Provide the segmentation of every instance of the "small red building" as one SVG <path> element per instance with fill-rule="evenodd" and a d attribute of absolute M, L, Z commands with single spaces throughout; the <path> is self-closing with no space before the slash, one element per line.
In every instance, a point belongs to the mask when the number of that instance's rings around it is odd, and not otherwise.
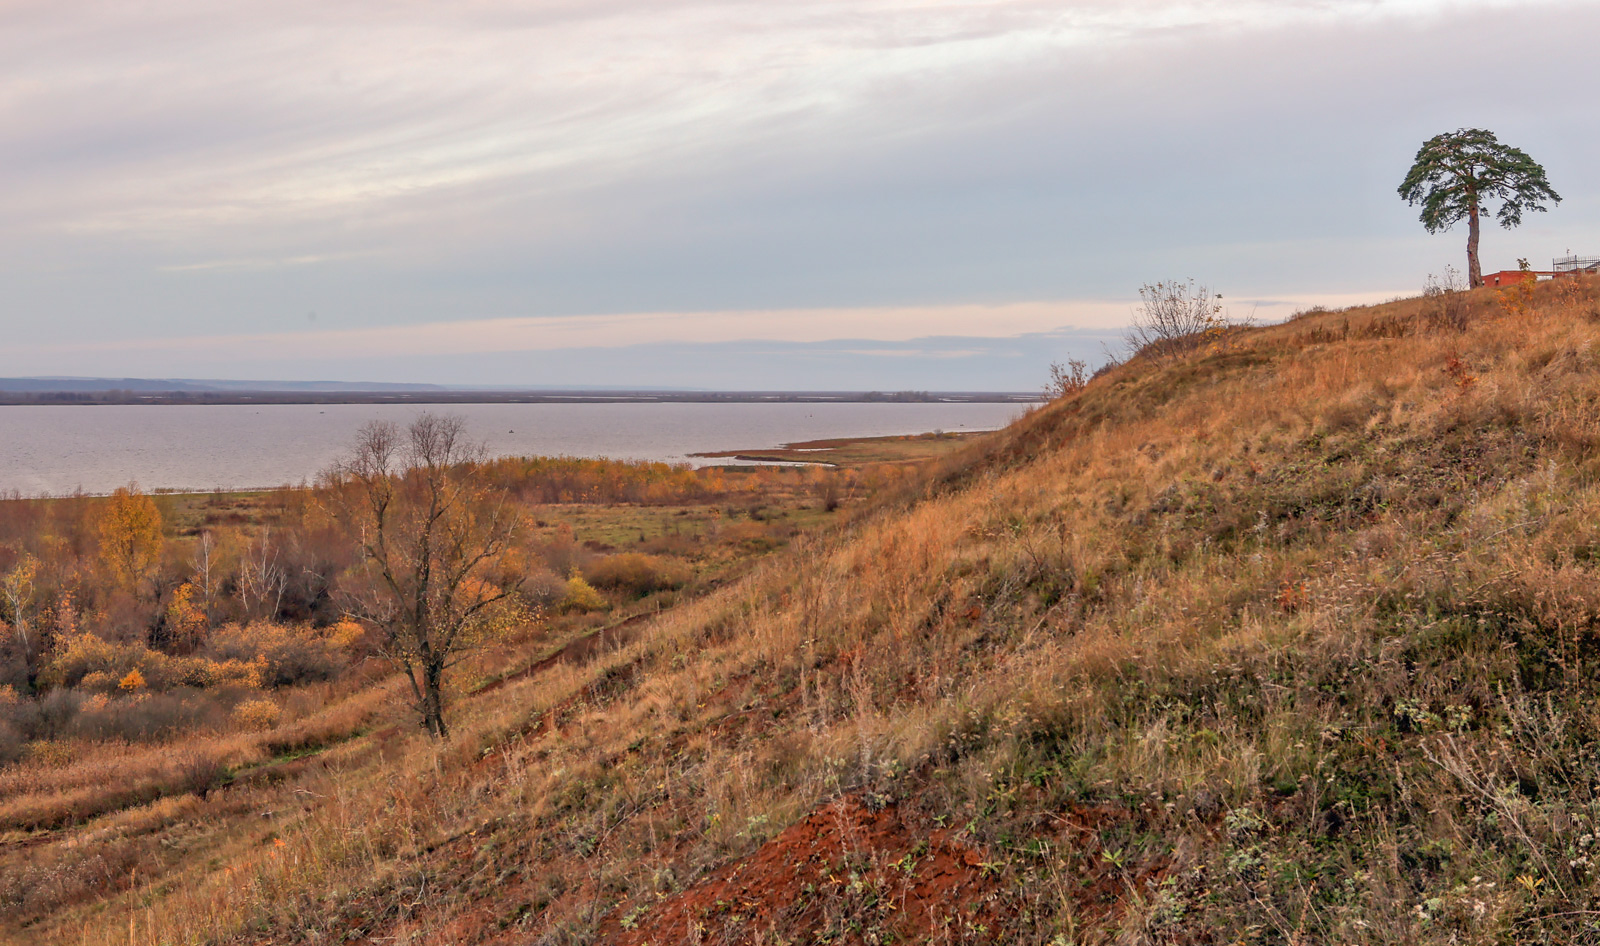
<path fill-rule="evenodd" d="M 1483 276 L 1484 285 L 1488 287 L 1503 287 L 1516 285 L 1525 280 L 1556 278 L 1600 273 L 1600 257 L 1588 257 L 1570 256 L 1552 260 L 1552 270 L 1547 271 L 1521 270 L 1504 270 Z"/>
<path fill-rule="evenodd" d="M 1536 280 L 1542 277 L 1550 277 L 1554 273 L 1528 270 L 1506 270 L 1483 275 L 1484 285 L 1490 287 L 1512 286 L 1526 280 Z"/>

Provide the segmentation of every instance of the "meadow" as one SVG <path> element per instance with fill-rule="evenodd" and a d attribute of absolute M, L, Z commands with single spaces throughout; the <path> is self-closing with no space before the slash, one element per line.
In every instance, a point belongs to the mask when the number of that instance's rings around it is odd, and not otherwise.
<path fill-rule="evenodd" d="M 601 611 L 562 607 L 568 586 L 552 584 L 537 627 L 496 642 L 455 678 L 453 736 L 438 742 L 403 721 L 385 675 L 360 658 L 357 631 L 309 609 L 306 634 L 344 663 L 333 685 L 308 678 L 265 692 L 281 714 L 269 723 L 188 727 L 160 752 L 125 735 L 34 740 L 0 776 L 0 895 L 14 941 L 76 943 L 1418 943 L 1580 942 L 1600 939 L 1600 778 L 1600 647 L 1600 283 L 1573 279 L 1522 290 L 1440 294 L 1214 334 L 1171 354 L 1135 356 L 1012 425 L 936 459 L 855 472 L 882 478 L 827 514 L 817 470 L 760 473 L 771 487 L 673 506 L 634 496 L 615 521 L 591 504 L 581 529 L 549 506 L 527 547 L 560 580 L 560 548 L 592 555 L 574 575 L 627 553 L 688 570 L 683 585 L 645 592 L 617 578 Z M 9 536 L 66 533 L 67 513 L 42 508 Z M 199 648 L 191 658 L 254 665 L 270 653 Z M 253 641 L 246 613 L 225 612 Z"/>

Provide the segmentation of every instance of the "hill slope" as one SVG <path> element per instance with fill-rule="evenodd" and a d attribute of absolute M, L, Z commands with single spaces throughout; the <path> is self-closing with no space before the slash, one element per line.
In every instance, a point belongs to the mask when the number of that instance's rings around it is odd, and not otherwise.
<path fill-rule="evenodd" d="M 173 817 L 254 819 L 200 859 L 177 850 L 169 873 L 82 914 L 56 917 L 22 937 L 90 942 L 887 943 L 1567 942 L 1600 936 L 1597 867 L 1600 719 L 1600 284 L 1542 285 L 1525 313 L 1482 292 L 1465 301 L 1463 332 L 1422 299 L 1255 329 L 1171 363 L 1131 362 L 974 447 L 906 498 L 767 562 L 733 586 L 662 614 L 629 641 L 530 673 L 463 702 L 449 746 L 393 731 L 353 740 L 296 771 L 292 804 L 256 813 L 247 793 Z"/>

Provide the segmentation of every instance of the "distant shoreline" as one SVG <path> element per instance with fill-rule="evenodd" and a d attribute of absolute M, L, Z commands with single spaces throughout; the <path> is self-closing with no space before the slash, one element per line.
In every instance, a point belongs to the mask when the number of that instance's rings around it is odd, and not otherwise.
<path fill-rule="evenodd" d="M 1037 392 L 873 392 L 739 391 L 716 392 L 647 391 L 540 390 L 536 391 L 300 392 L 272 391 L 248 392 L 215 392 L 110 390 L 106 391 L 0 391 L 0 406 L 90 406 L 113 405 L 413 404 L 426 405 L 477 404 L 514 404 L 674 403 L 695 404 L 775 403 L 1035 403 L 1043 399 Z"/>

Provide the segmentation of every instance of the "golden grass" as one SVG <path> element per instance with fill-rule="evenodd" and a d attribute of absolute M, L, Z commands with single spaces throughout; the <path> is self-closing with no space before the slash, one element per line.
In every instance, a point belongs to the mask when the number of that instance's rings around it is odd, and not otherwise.
<path fill-rule="evenodd" d="M 1283 942 L 1503 941 L 1514 930 L 1570 941 L 1600 898 L 1575 846 L 1600 816 L 1600 793 L 1571 764 L 1600 742 L 1590 633 L 1600 615 L 1592 562 L 1600 553 L 1599 326 L 1592 287 L 1542 287 L 1532 318 L 1505 319 L 1483 293 L 1467 333 L 1430 329 L 1416 301 L 1269 326 L 1172 365 L 1130 364 L 969 450 L 916 490 L 829 535 L 804 537 L 717 592 L 662 613 L 642 636 L 583 665 L 559 665 L 462 703 L 453 741 L 355 739 L 293 790 L 250 788 L 274 813 L 258 822 L 223 821 L 213 841 L 162 874 L 107 899 L 92 920 L 66 909 L 28 932 L 42 942 L 178 943 L 333 936 L 354 911 L 365 934 L 469 942 L 508 936 L 584 942 L 607 912 L 651 903 L 758 845 L 828 796 L 862 787 L 908 800 L 961 824 L 1015 882 L 1017 941 L 1159 942 L 1203 931 Z M 1077 804 L 1124 810 L 1131 828 L 1114 849 L 1171 881 L 1126 891 L 1115 910 L 1095 914 L 1074 901 L 1072 872 L 1031 860 L 1020 844 Z M 87 775 L 37 776 L 64 791 Z"/>

